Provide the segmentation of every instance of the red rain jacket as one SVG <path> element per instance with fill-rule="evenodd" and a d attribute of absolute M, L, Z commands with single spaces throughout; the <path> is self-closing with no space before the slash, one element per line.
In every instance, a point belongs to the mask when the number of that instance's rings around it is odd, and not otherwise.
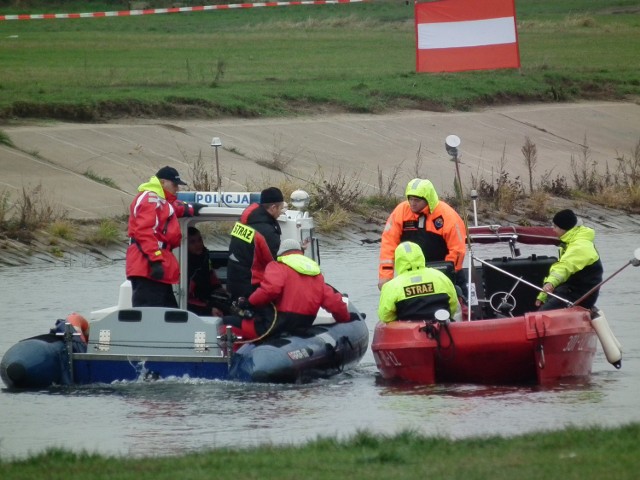
<path fill-rule="evenodd" d="M 163 278 L 155 281 L 170 284 L 176 284 L 179 280 L 179 265 L 171 250 L 178 247 L 182 238 L 178 218 L 183 216 L 188 206 L 177 200 L 176 196 L 164 190 L 161 185 L 159 180 L 154 176 L 146 183 L 139 186 L 140 193 L 136 196 L 130 206 L 130 214 L 128 226 L 128 234 L 131 240 L 126 256 L 126 277 L 142 277 L 151 279 L 149 262 L 162 262 L 164 273 Z"/>
<path fill-rule="evenodd" d="M 342 299 L 342 295 L 326 283 L 317 264 L 297 251 L 293 251 L 280 257 L 276 261 L 269 263 L 265 271 L 264 278 L 260 286 L 248 299 L 252 305 L 262 307 L 274 302 L 278 315 L 279 330 L 303 329 L 312 325 L 320 307 L 326 308 L 337 322 L 347 322 L 351 319 L 346 305 Z M 309 263 L 310 267 L 305 270 L 299 263 Z"/>

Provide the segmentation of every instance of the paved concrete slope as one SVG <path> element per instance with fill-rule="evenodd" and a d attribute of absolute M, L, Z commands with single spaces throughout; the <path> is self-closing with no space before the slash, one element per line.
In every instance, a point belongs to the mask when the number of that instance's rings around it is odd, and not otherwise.
<path fill-rule="evenodd" d="M 223 189 L 229 191 L 255 189 L 281 181 L 284 174 L 259 165 L 276 161 L 286 166 L 285 174 L 305 180 L 344 176 L 357 179 L 371 194 L 378 190 L 378 169 L 382 171 L 386 187 L 394 171 L 398 171 L 396 192 L 401 194 L 407 181 L 418 174 L 431 179 L 441 192 L 452 192 L 454 167 L 444 149 L 444 137 L 453 133 L 461 137 L 462 171 L 466 188 L 470 188 L 470 177 L 482 178 L 491 183 L 502 166 L 513 180 L 518 175 L 526 186 L 528 179 L 521 149 L 527 136 L 536 144 L 538 152 L 537 179 L 546 172 L 571 177 L 571 157 L 580 160 L 585 137 L 590 150 L 590 162 L 597 162 L 603 172 L 606 161 L 612 169 L 619 154 L 629 155 L 640 138 L 640 106 L 632 103 L 590 103 L 577 104 L 525 105 L 462 113 L 403 112 L 386 115 L 337 115 L 282 119 L 164 120 L 136 120 L 107 124 L 69 124 L 65 123 L 3 127 L 19 151 L 0 145 L 1 188 L 12 193 L 20 193 L 23 186 L 41 185 L 53 201 L 59 202 L 75 218 L 97 218 L 124 213 L 139 184 L 164 165 L 174 166 L 190 181 L 194 162 L 200 157 L 214 175 L 214 150 L 210 145 L 212 137 L 220 137 L 223 145 L 219 152 Z M 109 187 L 89 177 L 108 179 L 118 188 Z M 422 159 L 418 169 L 416 161 L 419 151 Z"/>

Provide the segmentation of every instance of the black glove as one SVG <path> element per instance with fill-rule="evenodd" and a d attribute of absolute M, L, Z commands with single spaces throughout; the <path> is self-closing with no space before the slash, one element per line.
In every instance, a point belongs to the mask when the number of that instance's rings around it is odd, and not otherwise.
<path fill-rule="evenodd" d="M 253 318 L 254 314 L 253 307 L 248 300 L 244 297 L 240 297 L 232 303 L 232 311 L 237 315 L 244 318 Z"/>
<path fill-rule="evenodd" d="M 157 280 L 161 280 L 164 276 L 164 269 L 161 262 L 157 261 L 159 262 L 150 262 L 150 274 L 151 278 Z"/>
<path fill-rule="evenodd" d="M 200 211 L 203 207 L 207 206 L 206 204 L 194 203 L 189 206 L 193 209 L 193 214 L 194 216 L 198 216 L 200 212 Z"/>
<path fill-rule="evenodd" d="M 358 313 L 354 312 L 350 312 L 350 321 L 352 321 L 361 320 L 360 315 Z"/>
<path fill-rule="evenodd" d="M 236 303 L 238 307 L 239 308 L 243 310 L 248 309 L 252 309 L 253 307 L 245 297 L 239 297 Z"/>

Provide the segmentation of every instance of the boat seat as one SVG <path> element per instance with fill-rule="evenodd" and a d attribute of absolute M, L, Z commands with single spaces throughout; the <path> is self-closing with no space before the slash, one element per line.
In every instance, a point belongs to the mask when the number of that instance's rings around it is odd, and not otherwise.
<path fill-rule="evenodd" d="M 446 275 L 455 285 L 456 283 L 456 275 L 453 262 L 447 261 L 438 261 L 434 262 L 427 262 L 426 265 L 427 267 L 434 268 L 440 271 Z"/>
<path fill-rule="evenodd" d="M 488 266 L 483 266 L 482 271 L 483 275 L 484 298 L 488 301 L 495 292 L 511 292 L 515 300 L 515 306 L 511 312 L 512 315 L 517 316 L 535 310 L 535 301 L 539 292 L 533 288 Z M 519 259 L 507 257 L 490 259 L 486 262 L 518 277 L 521 277 L 529 283 L 541 287 L 544 279 L 547 275 L 551 265 L 557 261 L 557 257 L 532 255 L 526 258 Z M 488 303 L 484 301 L 485 307 L 485 316 L 495 319 L 495 314 Z"/>

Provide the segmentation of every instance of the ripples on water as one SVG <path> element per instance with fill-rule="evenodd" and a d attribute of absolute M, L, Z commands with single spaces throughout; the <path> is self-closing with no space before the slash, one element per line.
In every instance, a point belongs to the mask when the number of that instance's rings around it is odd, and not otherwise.
<path fill-rule="evenodd" d="M 385 384 L 379 380 L 372 355 L 369 350 L 356 370 L 306 385 L 254 385 L 229 382 L 181 379 L 73 388 L 60 388 L 39 392 L 0 392 L 0 455 L 6 458 L 23 456 L 54 446 L 133 456 L 168 455 L 223 446 L 250 446 L 264 443 L 295 444 L 321 436 L 348 437 L 360 430 L 389 434 L 405 429 L 457 438 L 474 435 L 509 435 L 570 425 L 616 425 L 640 419 L 636 396 L 640 382 L 640 329 L 637 311 L 640 268 L 628 267 L 603 287 L 599 304 L 624 347 L 622 371 L 612 368 L 599 350 L 594 363 L 592 379 L 587 383 L 559 385 L 549 389 L 535 386 L 496 387 L 471 385 L 425 386 Z M 3 311 L 0 356 L 18 340 L 48 331 L 56 320 L 75 310 L 83 314 L 115 303 L 124 273 L 123 262 L 110 265 L 81 265 L 1 269 Z M 378 245 L 355 246 L 351 244 L 323 250 L 322 264 L 327 280 L 340 290 L 348 293 L 360 310 L 366 313 L 372 339 L 378 301 L 377 278 Z M 637 246 L 638 236 L 629 234 L 600 235 L 598 245 L 608 275 L 627 263 Z"/>

